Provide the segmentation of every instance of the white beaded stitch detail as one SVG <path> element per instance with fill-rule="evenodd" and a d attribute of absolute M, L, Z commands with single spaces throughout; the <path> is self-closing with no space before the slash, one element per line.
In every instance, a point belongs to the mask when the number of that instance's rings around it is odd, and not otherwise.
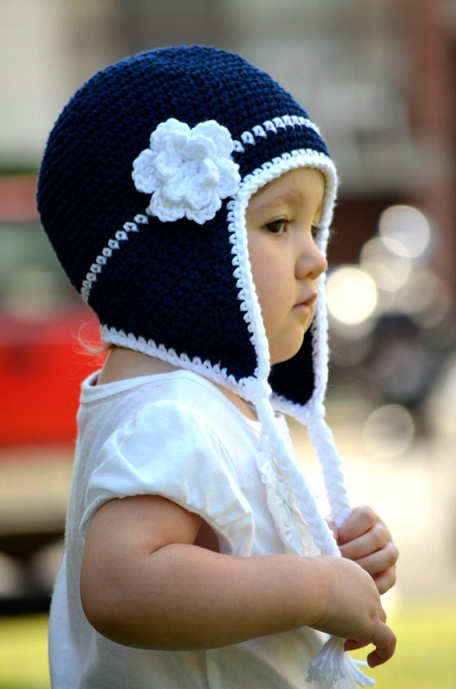
<path fill-rule="evenodd" d="M 130 232 L 139 232 L 138 225 L 144 224 L 148 224 L 148 216 L 141 214 L 137 214 L 134 219 L 134 222 L 129 221 L 124 223 L 122 230 L 118 230 L 113 238 L 109 239 L 107 244 L 96 258 L 85 278 L 81 287 L 80 293 L 84 301 L 88 303 L 91 290 L 94 283 L 111 256 L 114 251 L 119 249 L 122 241 L 128 241 Z"/>
<path fill-rule="evenodd" d="M 255 125 L 251 130 L 247 130 L 241 134 L 240 141 L 234 141 L 234 151 L 241 153 L 245 151 L 244 144 L 249 145 L 256 145 L 256 139 L 263 138 L 267 138 L 267 132 L 277 133 L 281 129 L 288 127 L 303 127 L 313 129 L 321 137 L 319 127 L 311 120 L 302 116 L 294 115 L 284 115 L 264 122 L 262 125 Z"/>

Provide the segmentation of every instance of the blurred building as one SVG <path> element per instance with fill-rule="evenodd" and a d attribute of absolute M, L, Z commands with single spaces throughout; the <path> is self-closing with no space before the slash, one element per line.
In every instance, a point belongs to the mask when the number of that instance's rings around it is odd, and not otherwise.
<path fill-rule="evenodd" d="M 456 256 L 456 211 L 455 188 L 456 130 L 455 120 L 456 0 L 318 0 L 97 0 L 0 0 L 0 91 L 2 103 L 2 126 L 0 130 L 0 171 L 35 168 L 51 125 L 69 96 L 90 74 L 117 58 L 155 46 L 184 43 L 208 43 L 238 51 L 273 74 L 299 98 L 322 127 L 342 176 L 341 200 L 335 223 L 341 234 L 332 247 L 332 262 L 354 262 L 364 241 L 375 232 L 381 210 L 397 202 L 413 202 L 429 213 L 440 237 L 434 262 L 455 296 L 456 276 L 452 263 Z"/>

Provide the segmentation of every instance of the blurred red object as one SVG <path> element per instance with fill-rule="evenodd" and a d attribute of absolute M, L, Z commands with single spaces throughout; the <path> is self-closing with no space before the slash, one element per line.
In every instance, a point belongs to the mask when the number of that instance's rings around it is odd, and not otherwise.
<path fill-rule="evenodd" d="M 76 414 L 78 406 L 81 381 L 92 371 L 96 370 L 102 363 L 100 356 L 92 355 L 83 344 L 99 346 L 98 321 L 88 308 L 81 304 L 71 306 L 35 320 L 5 315 L 0 315 L 0 445 L 74 442 L 76 434 Z"/>
<path fill-rule="evenodd" d="M 36 175 L 32 174 L 24 175 L 0 176 L 0 220 L 26 221 L 38 218 L 35 199 Z"/>
<path fill-rule="evenodd" d="M 36 174 L 0 175 L 0 446 L 73 443 L 76 435 L 76 416 L 82 379 L 102 365 L 103 357 L 90 354 L 84 344 L 100 346 L 98 322 L 93 313 L 70 288 L 62 270 L 39 223 L 35 200 Z"/>

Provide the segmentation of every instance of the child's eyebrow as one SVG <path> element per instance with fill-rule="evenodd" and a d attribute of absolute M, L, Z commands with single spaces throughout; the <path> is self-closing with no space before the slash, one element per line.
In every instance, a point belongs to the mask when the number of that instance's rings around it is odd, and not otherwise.
<path fill-rule="evenodd" d="M 275 206 L 294 201 L 299 195 L 297 192 L 285 191 L 276 193 L 271 197 L 271 193 L 262 200 L 260 195 L 259 201 L 254 195 L 252 198 L 255 204 L 255 209 L 260 211 L 268 209 Z"/>
<path fill-rule="evenodd" d="M 300 199 L 302 195 L 298 192 L 292 191 L 285 191 L 283 192 L 279 192 L 272 198 L 266 198 L 263 200 L 259 199 L 255 199 L 255 195 L 250 199 L 249 206 L 253 199 L 253 210 L 257 213 L 261 213 L 269 211 L 279 206 L 289 203 L 293 203 Z M 314 217 L 320 222 L 323 206 L 323 198 L 316 210 Z"/>

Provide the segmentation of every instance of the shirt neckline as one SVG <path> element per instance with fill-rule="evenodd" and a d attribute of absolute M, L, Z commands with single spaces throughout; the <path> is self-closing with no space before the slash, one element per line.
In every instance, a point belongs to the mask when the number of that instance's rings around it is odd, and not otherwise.
<path fill-rule="evenodd" d="M 232 410 L 232 412 L 238 416 L 252 428 L 259 432 L 261 428 L 261 422 L 256 419 L 252 419 L 243 414 L 241 410 L 220 390 L 209 380 L 202 376 L 193 372 L 182 369 L 160 373 L 134 377 L 124 379 L 107 383 L 97 384 L 97 380 L 100 374 L 101 370 L 94 372 L 84 381 L 82 386 L 81 401 L 87 403 L 102 400 L 112 396 L 118 395 L 138 387 L 154 384 L 172 378 L 185 378 L 190 380 L 194 383 L 201 385 L 207 389 Z"/>

